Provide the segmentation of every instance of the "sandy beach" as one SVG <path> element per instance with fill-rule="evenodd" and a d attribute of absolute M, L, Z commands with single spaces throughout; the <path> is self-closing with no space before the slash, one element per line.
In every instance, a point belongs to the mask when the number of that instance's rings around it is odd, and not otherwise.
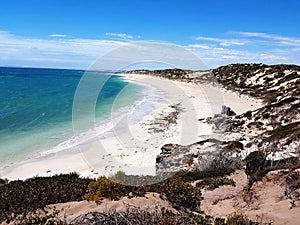
<path fill-rule="evenodd" d="M 235 112 L 240 113 L 255 109 L 261 106 L 260 102 L 242 97 L 215 87 L 198 86 L 194 84 L 167 80 L 162 78 L 130 74 L 132 75 L 125 75 L 135 82 L 152 86 L 163 91 L 165 95 L 161 96 L 160 102 L 155 105 L 155 109 L 138 121 L 131 123 L 130 115 L 122 115 L 124 116 L 112 119 L 114 126 L 108 135 L 102 135 L 91 139 L 74 147 L 58 152 L 45 155 L 8 165 L 0 169 L 0 177 L 11 180 L 20 179 L 26 179 L 35 176 L 48 176 L 61 173 L 78 172 L 81 176 L 96 177 L 100 175 L 109 175 L 121 170 L 129 174 L 144 174 L 155 175 L 155 163 L 156 157 L 160 152 L 161 147 L 165 144 L 170 143 L 175 143 L 185 145 L 191 144 L 206 137 L 214 135 L 209 125 L 198 121 L 198 119 L 208 117 L 220 112 L 222 105 L 230 106 Z M 180 109 L 176 123 L 168 122 L 165 118 L 172 117 L 177 109 Z"/>

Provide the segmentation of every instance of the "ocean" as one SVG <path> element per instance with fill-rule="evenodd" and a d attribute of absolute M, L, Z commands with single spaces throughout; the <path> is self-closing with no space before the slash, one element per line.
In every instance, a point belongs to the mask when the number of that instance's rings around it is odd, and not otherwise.
<path fill-rule="evenodd" d="M 65 150 L 77 144 L 75 135 L 82 133 L 87 133 L 96 126 L 98 130 L 105 132 L 112 128 L 110 124 L 112 115 L 137 112 L 135 119 L 137 120 L 149 111 L 153 110 L 153 106 L 149 103 L 151 99 L 145 101 L 146 95 L 146 91 L 152 89 L 131 81 L 122 76 L 107 74 L 109 73 L 86 71 L 54 69 L 24 68 L 14 68 L 0 67 L 0 166 L 57 151 Z M 72 113 L 74 96 L 79 83 L 82 77 L 85 73 L 89 73 L 90 77 L 95 77 L 108 78 L 99 95 L 95 107 L 94 124 L 88 124 L 81 129 L 78 134 L 78 128 L 74 134 L 72 119 Z M 85 118 L 84 109 L 79 116 Z M 85 101 L 83 99 L 81 103 L 84 108 Z M 152 99 L 154 104 L 156 99 Z"/>

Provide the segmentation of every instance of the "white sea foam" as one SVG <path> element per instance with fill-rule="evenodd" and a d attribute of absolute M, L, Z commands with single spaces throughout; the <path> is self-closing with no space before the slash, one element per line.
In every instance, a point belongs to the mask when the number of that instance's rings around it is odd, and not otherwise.
<path fill-rule="evenodd" d="M 129 124 L 127 125 L 137 123 L 142 120 L 143 117 L 148 114 L 155 109 L 155 105 L 159 103 L 163 103 L 165 93 L 155 88 L 148 85 L 143 85 L 148 87 L 143 91 L 142 98 L 134 102 L 132 106 L 127 106 L 123 107 L 112 113 L 110 118 L 100 122 L 100 123 L 94 125 L 92 128 L 82 132 L 78 132 L 74 131 L 74 135 L 67 140 L 60 143 L 54 147 L 40 153 L 40 156 L 44 156 L 66 150 L 73 148 L 79 145 L 89 141 L 95 138 L 101 139 L 102 138 L 106 138 L 112 135 L 116 135 L 112 132 L 115 125 L 122 119 L 126 118 Z"/>
<path fill-rule="evenodd" d="M 137 83 L 136 79 L 132 78 L 133 77 L 121 76 L 121 80 L 122 80 L 128 83 Z"/>

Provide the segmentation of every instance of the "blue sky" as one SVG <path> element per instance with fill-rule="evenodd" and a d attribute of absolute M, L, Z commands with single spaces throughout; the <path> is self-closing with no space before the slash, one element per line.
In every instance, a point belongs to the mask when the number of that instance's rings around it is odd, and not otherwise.
<path fill-rule="evenodd" d="M 300 1 L 296 0 L 261 0 L 243 1 L 229 0 L 225 1 L 201 0 L 150 0 L 112 0 L 108 1 L 98 0 L 0 0 L 0 66 L 25 66 L 71 68 L 86 68 L 98 58 L 115 48 L 129 42 L 151 40 L 169 42 L 179 45 L 196 53 L 208 67 L 214 67 L 230 63 L 245 62 L 261 62 L 269 64 L 284 63 L 300 64 Z"/>

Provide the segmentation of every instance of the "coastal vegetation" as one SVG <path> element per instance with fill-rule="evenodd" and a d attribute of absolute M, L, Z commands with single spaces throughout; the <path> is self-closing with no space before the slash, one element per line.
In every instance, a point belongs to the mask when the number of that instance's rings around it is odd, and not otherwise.
<path fill-rule="evenodd" d="M 137 197 L 145 197 L 145 194 L 151 192 L 159 193 L 162 199 L 168 200 L 176 211 L 172 211 L 163 209 L 158 209 L 154 212 L 148 212 L 140 208 L 128 209 L 123 212 L 112 211 L 108 212 L 95 212 L 80 216 L 72 224 L 82 224 L 78 221 L 88 221 L 87 218 L 91 221 L 99 221 L 99 224 L 123 224 L 121 223 L 114 223 L 115 219 L 122 222 L 122 218 L 126 218 L 127 223 L 142 224 L 237 224 L 260 224 L 260 223 L 252 221 L 243 215 L 237 214 L 231 216 L 227 218 L 220 218 L 202 214 L 201 207 L 201 193 L 203 188 L 211 190 L 224 185 L 236 186 L 236 182 L 227 176 L 231 174 L 237 169 L 232 164 L 220 162 L 221 156 L 212 161 L 210 166 L 205 170 L 198 170 L 186 172 L 179 172 L 164 181 L 148 185 L 138 185 L 138 183 L 146 180 L 154 181 L 155 178 L 151 176 L 139 176 L 127 175 L 121 171 L 108 178 L 102 176 L 95 180 L 81 178 L 75 173 L 64 175 L 57 175 L 50 177 L 37 177 L 29 179 L 25 181 L 12 181 L 0 187 L 1 217 L 2 221 L 18 221 L 14 224 L 67 224 L 59 210 L 55 210 L 48 212 L 46 206 L 50 204 L 82 200 L 95 201 L 100 205 L 103 199 L 118 200 L 124 197 L 134 198 Z M 261 152 L 253 152 L 248 155 L 245 160 L 246 170 L 250 180 L 253 175 L 262 170 L 270 164 L 266 163 L 265 154 Z M 287 188 L 286 195 L 292 199 L 295 198 L 295 190 L 299 189 L 300 185 L 300 179 L 299 172 L 292 172 L 287 178 Z M 116 182 L 118 180 L 135 183 L 135 185 L 127 185 Z M 280 165 L 290 165 L 288 159 Z M 196 185 L 191 184 L 196 181 Z"/>
<path fill-rule="evenodd" d="M 0 187 L 0 197 L 1 221 L 8 221 L 16 220 L 23 224 L 44 224 L 39 221 L 48 221 L 57 218 L 57 211 L 50 213 L 45 212 L 46 205 L 71 201 L 82 201 L 80 200 L 96 201 L 99 205 L 103 199 L 117 200 L 126 197 L 132 198 L 137 197 L 144 197 L 146 193 L 152 192 L 159 193 L 162 199 L 169 201 L 177 213 L 162 211 L 154 213 L 150 213 L 138 211 L 134 212 L 128 211 L 130 217 L 134 218 L 133 221 L 144 219 L 149 216 L 149 224 L 162 224 L 157 221 L 171 222 L 168 224 L 189 224 L 188 221 L 192 224 L 213 224 L 214 218 L 209 216 L 197 215 L 202 213 L 201 208 L 201 187 L 192 185 L 192 182 L 197 181 L 203 184 L 213 186 L 213 188 L 223 185 L 234 185 L 230 179 L 222 178 L 234 172 L 235 168 L 229 161 L 219 157 L 214 159 L 206 170 L 182 171 L 174 174 L 167 179 L 156 183 L 145 185 L 143 184 L 156 181 L 157 177 L 147 176 L 138 176 L 128 175 L 120 171 L 109 178 L 102 176 L 95 180 L 80 178 L 76 173 L 57 175 L 50 177 L 36 177 L 23 181 L 12 181 Z M 108 214 L 104 216 L 110 218 L 113 216 L 119 217 L 121 215 L 118 211 L 113 214 Z M 34 212 L 38 210 L 44 212 L 42 215 L 28 214 Z M 230 224 L 219 218 L 217 224 Z M 135 185 L 126 185 L 121 183 L 130 183 Z M 105 224 L 115 224 L 113 223 L 102 223 Z M 61 219 L 59 224 L 63 224 Z M 223 223 L 218 222 L 223 221 Z"/>
<path fill-rule="evenodd" d="M 107 178 L 103 176 L 99 177 L 96 181 L 91 179 L 81 178 L 75 173 L 64 175 L 57 175 L 50 177 L 37 177 L 29 179 L 25 181 L 12 181 L 4 185 L 0 188 L 1 216 L 1 221 L 15 221 L 15 224 L 66 224 L 65 220 L 59 216 L 60 211 L 56 210 L 48 212 L 45 207 L 50 204 L 59 203 L 70 201 L 79 201 L 85 199 L 91 201 L 96 201 L 99 205 L 103 199 L 117 200 L 126 196 L 132 198 L 139 196 L 145 196 L 146 192 L 155 192 L 160 194 L 161 198 L 168 200 L 177 212 L 163 209 L 160 209 L 155 212 L 148 212 L 144 210 L 135 208 L 134 210 L 128 209 L 124 212 L 95 213 L 91 214 L 94 220 L 101 218 L 100 224 L 124 224 L 113 222 L 116 217 L 121 222 L 123 217 L 128 222 L 136 224 L 242 224 L 249 224 L 250 220 L 241 215 L 234 215 L 228 219 L 216 218 L 206 215 L 202 215 L 200 210 L 201 198 L 201 189 L 198 185 L 192 186 L 190 182 L 203 178 L 199 183 L 206 185 L 213 185 L 214 189 L 221 185 L 234 185 L 230 179 L 218 177 L 215 175 L 228 174 L 230 170 L 224 170 L 228 172 L 215 171 L 211 169 L 206 171 L 195 171 L 187 173 L 184 172 L 178 173 L 168 179 L 155 184 L 142 186 L 136 186 L 124 185 L 113 181 L 114 177 Z M 141 180 L 152 178 L 149 176 L 131 176 L 119 171 L 115 176 L 124 180 L 134 180 L 137 178 Z M 76 221 L 72 224 L 77 224 Z"/>
<path fill-rule="evenodd" d="M 211 183 L 216 180 L 219 186 L 228 184 L 233 185 L 233 183 L 224 178 L 223 180 L 220 178 L 231 174 L 235 171 L 236 167 L 235 161 L 227 160 L 226 157 L 217 157 L 219 158 L 214 158 L 204 170 L 183 171 L 175 173 L 165 180 L 153 183 L 157 179 L 161 179 L 161 176 L 156 177 L 148 176 L 127 175 L 123 172 L 119 171 L 113 176 L 106 178 L 102 176 L 95 181 L 91 182 L 88 189 L 88 193 L 83 197 L 87 200 L 100 201 L 103 199 L 108 198 L 115 200 L 125 196 L 143 196 L 148 192 L 154 192 L 158 193 L 169 201 L 176 210 L 183 211 L 192 211 L 200 213 L 201 211 L 201 189 L 190 184 L 193 182 L 208 179 L 210 179 Z M 121 183 L 129 184 L 133 185 L 125 185 Z"/>
<path fill-rule="evenodd" d="M 90 214 L 84 216 L 93 216 L 91 221 L 100 221 L 96 224 L 105 225 L 130 224 L 145 225 L 167 225 L 165 224 L 174 225 L 250 225 L 250 224 L 254 225 L 257 224 L 253 222 L 246 217 L 242 215 L 237 214 L 233 215 L 227 219 L 221 218 L 214 218 L 210 216 L 206 215 L 202 215 L 191 213 L 179 212 L 175 212 L 168 210 L 158 210 L 154 212 L 150 212 L 136 208 L 134 209 L 129 209 L 124 212 L 115 212 L 115 211 L 108 213 L 96 213 L 92 215 Z M 74 222 L 80 223 L 83 219 L 79 218 Z"/>
<path fill-rule="evenodd" d="M 93 180 L 84 178 L 80 178 L 78 174 L 74 173 L 64 174 L 49 177 L 36 177 L 23 181 L 19 180 L 11 181 L 4 185 L 0 186 L 0 221 L 6 220 L 9 221 L 14 219 L 21 215 L 27 215 L 29 212 L 44 208 L 47 205 L 61 202 L 76 201 L 80 201 L 86 193 L 89 183 Z"/>
<path fill-rule="evenodd" d="M 93 224 L 96 222 L 100 225 L 121 225 L 125 224 L 148 225 L 217 225 L 258 225 L 259 223 L 254 222 L 250 220 L 245 216 L 240 214 L 235 214 L 227 218 L 228 219 L 217 217 L 215 218 L 211 216 L 207 215 L 202 215 L 191 213 L 179 212 L 175 212 L 168 210 L 161 209 L 154 212 L 150 212 L 137 208 L 127 209 L 122 212 L 112 211 L 105 213 L 95 212 L 91 212 L 78 217 L 73 220 L 71 224 L 77 225 L 78 224 Z M 35 225 L 67 225 L 67 223 L 62 219 L 57 218 L 57 213 L 53 213 L 49 215 L 39 216 L 35 216 L 20 220 L 17 224 Z"/>
<path fill-rule="evenodd" d="M 216 189 L 217 188 L 221 186 L 228 185 L 234 186 L 236 185 L 234 180 L 229 178 L 220 177 L 217 177 L 213 178 L 206 178 L 196 184 L 197 187 L 202 188 L 206 188 L 210 190 Z"/>

